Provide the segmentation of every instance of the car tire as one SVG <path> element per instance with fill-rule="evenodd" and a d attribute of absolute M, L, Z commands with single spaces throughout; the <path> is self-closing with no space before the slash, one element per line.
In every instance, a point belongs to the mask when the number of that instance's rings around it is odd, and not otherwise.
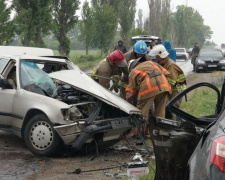
<path fill-rule="evenodd" d="M 196 73 L 200 73 L 200 70 L 197 70 L 196 65 L 195 67 L 195 71 Z"/>
<path fill-rule="evenodd" d="M 25 143 L 27 147 L 30 151 L 36 155 L 41 156 L 54 156 L 59 154 L 60 153 L 63 146 L 62 144 L 62 140 L 54 129 L 52 124 L 46 116 L 42 114 L 40 114 L 31 118 L 25 127 L 24 136 Z"/>

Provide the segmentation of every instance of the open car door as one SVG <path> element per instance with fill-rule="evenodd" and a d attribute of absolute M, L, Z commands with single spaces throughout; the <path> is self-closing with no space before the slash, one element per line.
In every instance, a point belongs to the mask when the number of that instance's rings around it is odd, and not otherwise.
<path fill-rule="evenodd" d="M 185 179 L 188 161 L 196 146 L 201 136 L 204 132 L 205 128 L 214 122 L 221 111 L 223 104 L 224 93 L 221 96 L 219 89 L 215 86 L 209 83 L 203 83 L 198 83 L 188 88 L 180 93 L 175 97 L 168 103 L 166 108 L 167 114 L 173 113 L 177 116 L 177 120 L 175 121 L 168 118 L 150 117 L 150 131 L 151 139 L 153 144 L 156 161 L 156 171 L 155 180 L 178 180 Z M 182 102 L 180 108 L 177 108 L 173 105 L 182 97 Z M 224 92 L 224 85 L 223 86 L 221 91 Z"/>

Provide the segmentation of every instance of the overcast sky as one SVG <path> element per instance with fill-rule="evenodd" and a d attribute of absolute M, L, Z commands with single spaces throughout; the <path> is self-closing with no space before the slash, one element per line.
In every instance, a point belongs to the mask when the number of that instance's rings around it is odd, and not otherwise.
<path fill-rule="evenodd" d="M 204 24 L 210 26 L 210 27 L 213 32 L 212 39 L 216 44 L 220 45 L 221 43 L 225 43 L 225 0 L 171 0 L 171 7 L 173 11 L 175 11 L 177 5 L 182 5 L 182 4 L 186 5 L 186 4 L 191 7 L 198 11 L 201 16 L 202 16 L 204 20 Z M 143 14 L 147 17 L 148 11 L 148 5 L 147 0 L 137 0 L 137 12 L 139 8 L 143 10 Z"/>

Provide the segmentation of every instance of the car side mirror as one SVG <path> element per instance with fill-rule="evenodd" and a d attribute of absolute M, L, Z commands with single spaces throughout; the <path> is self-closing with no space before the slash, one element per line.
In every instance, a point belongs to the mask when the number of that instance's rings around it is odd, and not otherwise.
<path fill-rule="evenodd" d="M 7 79 L 0 79 L 0 87 L 3 89 L 13 89 L 12 85 L 9 83 Z"/>

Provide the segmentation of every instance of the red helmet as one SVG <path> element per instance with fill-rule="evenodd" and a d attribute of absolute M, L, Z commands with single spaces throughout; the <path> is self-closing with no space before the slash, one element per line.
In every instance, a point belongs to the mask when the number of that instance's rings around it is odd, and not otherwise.
<path fill-rule="evenodd" d="M 108 58 L 111 63 L 119 67 L 127 67 L 127 62 L 126 62 L 124 54 L 119 50 L 115 50 L 115 51 L 109 54 Z"/>

